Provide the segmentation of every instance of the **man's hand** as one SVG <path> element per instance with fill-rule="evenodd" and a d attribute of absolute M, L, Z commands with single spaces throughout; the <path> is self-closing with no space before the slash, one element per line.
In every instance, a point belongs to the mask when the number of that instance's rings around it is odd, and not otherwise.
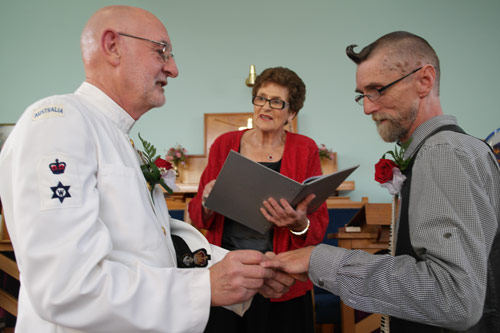
<path fill-rule="evenodd" d="M 310 246 L 308 247 L 302 248 L 291 251 L 281 253 L 277 255 L 273 259 L 265 261 L 261 264 L 264 267 L 269 268 L 273 268 L 281 270 L 288 273 L 296 279 L 302 281 L 306 281 L 308 278 L 309 260 L 312 252 L 315 246 Z"/>
<path fill-rule="evenodd" d="M 275 275 L 274 269 L 266 268 L 260 265 L 262 261 L 267 260 L 263 253 L 252 250 L 239 250 L 229 252 L 221 261 L 209 268 L 210 272 L 211 294 L 211 306 L 220 306 L 231 305 L 243 302 L 251 298 L 263 285 L 265 279 L 273 279 Z"/>
<path fill-rule="evenodd" d="M 285 293 L 289 291 L 290 287 L 294 284 L 295 280 L 292 276 L 279 270 L 275 270 L 275 274 L 273 278 L 267 279 L 259 290 L 259 293 L 263 296 L 267 298 L 278 298 L 282 297 Z M 265 257 L 272 259 L 277 255 L 272 252 L 267 252 Z"/>

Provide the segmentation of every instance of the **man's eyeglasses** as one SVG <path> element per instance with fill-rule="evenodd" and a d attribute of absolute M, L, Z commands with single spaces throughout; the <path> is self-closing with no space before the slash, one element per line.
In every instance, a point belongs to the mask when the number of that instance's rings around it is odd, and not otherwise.
<path fill-rule="evenodd" d="M 253 104 L 257 106 L 263 106 L 268 102 L 270 103 L 269 104 L 272 109 L 283 109 L 288 105 L 286 102 L 279 99 L 268 99 L 262 96 L 253 96 L 252 99 L 252 104 Z"/>
<path fill-rule="evenodd" d="M 380 97 L 385 90 L 397 83 L 401 81 L 412 74 L 420 70 L 423 67 L 419 67 L 413 71 L 394 81 L 380 88 L 376 89 L 371 89 L 367 91 L 366 90 L 366 94 L 360 94 L 355 96 L 355 100 L 359 105 L 363 106 L 364 102 L 364 98 L 367 97 L 371 102 L 375 101 L 380 98 Z"/>
<path fill-rule="evenodd" d="M 162 50 L 157 50 L 164 62 L 168 62 L 169 59 L 174 58 L 174 56 L 170 51 L 170 45 L 166 43 L 145 38 L 132 35 L 124 33 L 118 32 L 119 35 L 137 39 L 151 42 L 158 45 L 162 46 Z"/>

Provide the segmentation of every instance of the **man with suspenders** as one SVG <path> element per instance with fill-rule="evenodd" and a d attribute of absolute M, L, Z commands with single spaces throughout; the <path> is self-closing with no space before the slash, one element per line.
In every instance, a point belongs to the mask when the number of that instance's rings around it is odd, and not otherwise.
<path fill-rule="evenodd" d="M 357 53 L 354 45 L 347 47 L 346 53 L 357 65 L 355 99 L 373 119 L 383 141 L 408 144 L 404 157 L 410 161 L 403 173 L 406 177 L 401 190 L 400 216 L 395 226 L 395 255 L 373 255 L 357 250 L 348 250 L 325 245 L 306 248 L 280 255 L 269 266 L 279 267 L 291 273 L 308 276 L 317 285 L 339 295 L 348 306 L 364 311 L 389 315 L 390 332 L 444 332 L 457 331 L 478 332 L 500 332 L 500 247 L 499 242 L 500 200 L 500 168 L 492 151 L 484 142 L 464 133 L 452 116 L 443 115 L 439 97 L 440 59 L 425 39 L 410 33 L 401 31 L 386 34 Z"/>

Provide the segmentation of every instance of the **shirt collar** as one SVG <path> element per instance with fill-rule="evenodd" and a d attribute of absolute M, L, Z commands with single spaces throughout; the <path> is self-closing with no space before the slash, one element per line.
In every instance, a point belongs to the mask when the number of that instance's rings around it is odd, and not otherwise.
<path fill-rule="evenodd" d="M 444 115 L 439 115 L 441 116 L 436 116 L 428 120 L 417 127 L 413 133 L 410 138 L 411 142 L 409 146 L 404 155 L 405 159 L 409 157 L 413 154 L 416 149 L 425 138 L 436 129 L 444 125 L 457 124 L 456 118 L 454 116 Z"/>
<path fill-rule="evenodd" d="M 74 94 L 84 97 L 91 103 L 96 105 L 95 111 L 104 113 L 103 114 L 107 117 L 124 133 L 128 134 L 135 123 L 135 121 L 129 114 L 107 95 L 101 90 L 95 86 L 87 82 L 83 82 Z"/>

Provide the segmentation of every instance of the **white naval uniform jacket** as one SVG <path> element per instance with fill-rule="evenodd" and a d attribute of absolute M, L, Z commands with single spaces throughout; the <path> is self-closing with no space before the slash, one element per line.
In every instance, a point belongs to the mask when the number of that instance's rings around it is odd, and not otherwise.
<path fill-rule="evenodd" d="M 75 332 L 202 332 L 208 319 L 211 295 L 208 269 L 178 269 L 170 232 L 178 234 L 185 239 L 192 252 L 203 247 L 212 255 L 211 265 L 225 255 L 225 250 L 211 246 L 202 235 L 186 223 L 171 219 L 161 191 L 157 185 L 152 200 L 140 168 L 139 159 L 129 140 L 128 134 L 135 121 L 127 113 L 99 89 L 84 82 L 74 94 L 48 97 L 30 106 L 22 115 L 3 148 L 0 157 L 0 195 L 20 274 L 21 283 L 16 333 Z"/>

